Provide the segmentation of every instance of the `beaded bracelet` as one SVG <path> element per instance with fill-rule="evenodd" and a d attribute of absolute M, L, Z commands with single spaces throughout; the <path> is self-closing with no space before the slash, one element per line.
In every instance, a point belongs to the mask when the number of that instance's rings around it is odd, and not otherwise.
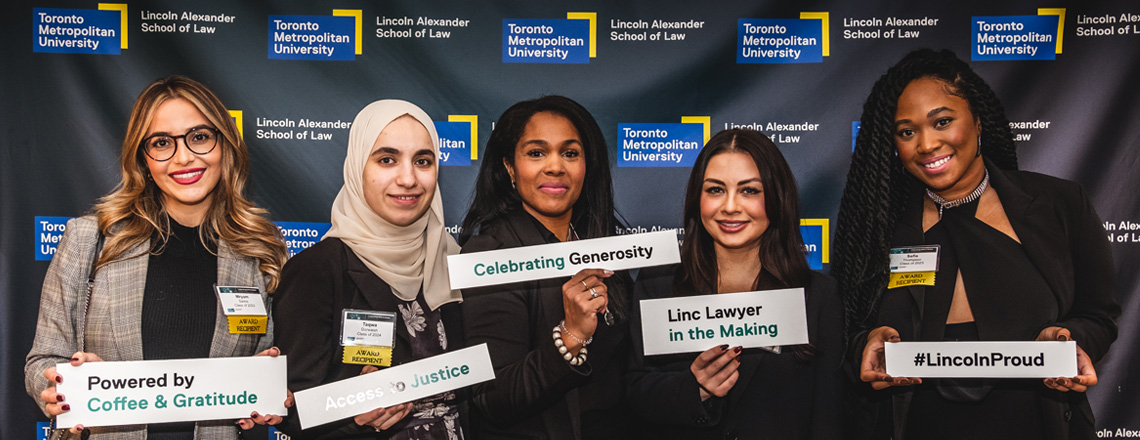
<path fill-rule="evenodd" d="M 562 333 L 561 328 L 564 328 L 562 324 L 553 328 L 552 335 L 555 345 L 564 359 L 573 366 L 580 366 L 586 362 L 588 351 L 584 343 L 577 356 L 573 356 L 565 345 L 562 339 Z"/>
<path fill-rule="evenodd" d="M 558 328 L 561 332 L 565 332 L 572 339 L 580 344 L 584 346 L 591 344 L 593 340 L 593 336 L 583 341 L 571 332 L 568 331 L 565 325 L 565 320 L 563 320 L 558 324 Z"/>

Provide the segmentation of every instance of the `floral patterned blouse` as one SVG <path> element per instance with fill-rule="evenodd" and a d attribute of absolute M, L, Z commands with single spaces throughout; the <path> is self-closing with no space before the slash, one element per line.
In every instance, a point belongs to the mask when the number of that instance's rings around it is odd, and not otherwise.
<path fill-rule="evenodd" d="M 454 390 L 415 401 L 412 413 L 400 424 L 404 427 L 390 438 L 399 440 L 460 440 L 464 438 L 462 429 L 459 423 L 459 404 Z M 421 293 L 415 300 L 398 305 L 398 309 L 412 345 L 413 359 L 421 359 L 444 353 L 449 347 L 446 331 L 438 309 L 433 311 L 427 306 Z"/>

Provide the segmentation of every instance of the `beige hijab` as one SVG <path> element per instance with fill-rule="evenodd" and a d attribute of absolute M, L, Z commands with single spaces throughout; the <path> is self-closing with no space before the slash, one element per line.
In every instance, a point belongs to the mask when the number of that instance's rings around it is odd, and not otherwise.
<path fill-rule="evenodd" d="M 363 193 L 363 170 L 380 132 L 391 122 L 404 115 L 410 115 L 426 128 L 432 140 L 433 151 L 438 155 L 439 150 L 438 137 L 433 121 L 424 111 L 414 104 L 400 100 L 380 100 L 370 104 L 360 111 L 352 124 L 344 167 L 344 184 L 333 204 L 331 214 L 331 227 L 324 238 L 335 237 L 342 239 L 373 273 L 390 285 L 395 295 L 406 302 L 414 300 L 422 284 L 426 303 L 433 310 L 446 303 L 462 300 L 460 291 L 450 289 L 446 257 L 459 251 L 459 246 L 444 229 L 441 195 L 437 184 L 430 207 L 421 218 L 408 226 L 400 227 L 385 220 L 369 208 Z"/>

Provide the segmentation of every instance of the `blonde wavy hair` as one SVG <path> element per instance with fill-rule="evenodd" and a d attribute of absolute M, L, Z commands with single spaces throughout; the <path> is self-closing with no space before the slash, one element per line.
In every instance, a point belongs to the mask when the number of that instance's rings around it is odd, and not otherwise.
<path fill-rule="evenodd" d="M 99 229 L 106 237 L 106 244 L 97 264 L 100 268 L 116 260 L 135 256 L 123 254 L 132 247 L 149 239 L 157 233 L 158 238 L 146 252 L 160 252 L 171 234 L 170 221 L 163 205 L 162 191 L 149 177 L 147 164 L 141 146 L 160 105 L 171 99 L 184 99 L 196 107 L 221 133 L 222 162 L 220 181 L 214 189 L 211 205 L 199 230 L 200 238 L 209 250 L 219 240 L 225 242 L 239 255 L 259 259 L 259 270 L 268 277 L 267 290 L 271 292 L 276 289 L 286 257 L 286 251 L 279 229 L 266 218 L 267 211 L 258 207 L 244 197 L 243 192 L 249 173 L 249 152 L 229 113 L 214 93 L 202 84 L 186 77 L 176 75 L 156 80 L 140 93 L 132 109 L 125 138 L 122 143 L 120 163 L 122 174 L 121 182 L 94 207 Z"/>

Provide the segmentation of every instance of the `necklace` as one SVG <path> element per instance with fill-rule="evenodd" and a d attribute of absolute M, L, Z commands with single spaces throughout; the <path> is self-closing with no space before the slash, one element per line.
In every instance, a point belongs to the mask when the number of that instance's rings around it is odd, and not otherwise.
<path fill-rule="evenodd" d="M 939 208 L 939 219 L 941 219 L 944 209 L 952 208 L 975 201 L 981 196 L 988 187 L 988 170 L 986 170 L 984 177 L 978 186 L 970 193 L 963 198 L 952 200 L 947 200 L 938 195 L 928 188 L 926 190 L 926 194 Z"/>

